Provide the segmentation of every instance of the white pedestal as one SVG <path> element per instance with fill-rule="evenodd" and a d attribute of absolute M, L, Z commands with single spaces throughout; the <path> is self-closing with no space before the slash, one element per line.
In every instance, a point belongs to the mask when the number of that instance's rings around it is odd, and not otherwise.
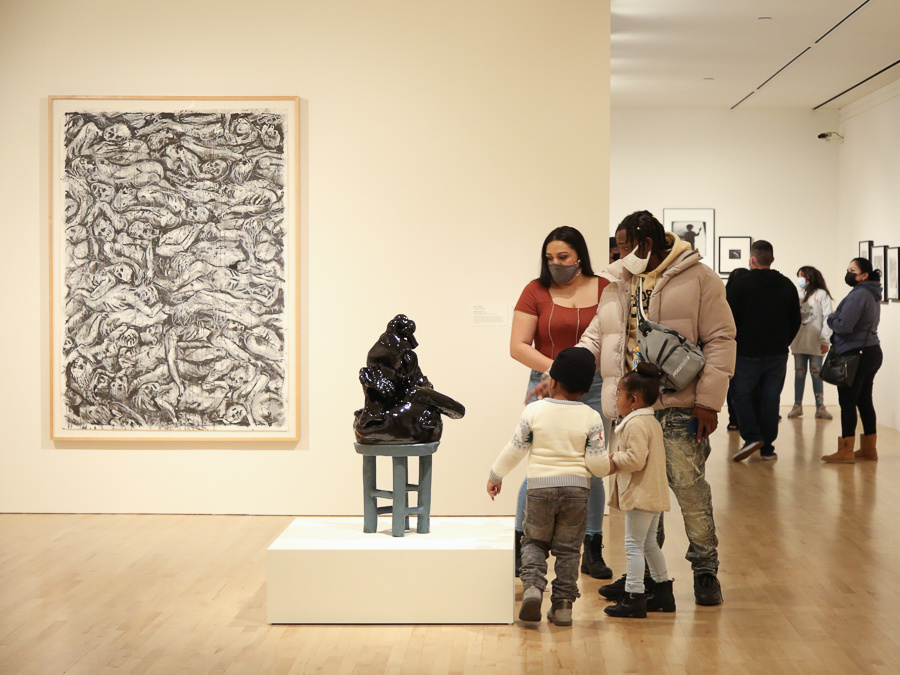
<path fill-rule="evenodd" d="M 390 526 L 375 533 L 362 533 L 363 517 L 305 517 L 295 519 L 267 550 L 267 623 L 337 624 L 511 624 L 514 619 L 514 519 L 510 517 L 432 517 L 430 534 L 407 532 L 403 538 L 390 536 Z"/>

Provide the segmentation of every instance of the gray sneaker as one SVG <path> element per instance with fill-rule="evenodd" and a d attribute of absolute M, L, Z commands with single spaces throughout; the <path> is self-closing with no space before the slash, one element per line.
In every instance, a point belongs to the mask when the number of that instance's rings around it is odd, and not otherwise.
<path fill-rule="evenodd" d="M 541 607 L 543 591 L 534 586 L 530 586 L 524 589 L 523 595 L 523 599 L 519 614 L 519 619 L 523 621 L 532 622 L 541 622 Z"/>
<path fill-rule="evenodd" d="M 798 404 L 794 404 L 791 410 L 787 416 L 790 419 L 797 418 L 802 416 L 803 412 L 802 406 Z"/>
<path fill-rule="evenodd" d="M 829 420 L 833 418 L 832 414 L 823 406 L 816 407 L 815 418 L 820 419 L 825 419 Z"/>
<path fill-rule="evenodd" d="M 573 603 L 570 601 L 558 601 L 553 603 L 547 615 L 548 620 L 553 623 L 560 626 L 572 626 L 572 609 Z"/>

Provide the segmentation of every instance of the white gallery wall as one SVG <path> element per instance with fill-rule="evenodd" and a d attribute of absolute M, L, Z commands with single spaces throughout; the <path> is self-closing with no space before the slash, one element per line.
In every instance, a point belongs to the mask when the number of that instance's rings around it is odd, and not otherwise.
<path fill-rule="evenodd" d="M 462 0 L 446 4 L 408 0 L 160 1 L 149 5 L 105 0 L 6 0 L 0 4 L 0 123 L 6 131 L 0 165 L 3 240 L 1 272 L 5 325 L 0 340 L 6 358 L 0 404 L 0 512 L 89 512 L 362 514 L 361 459 L 353 450 L 352 412 L 363 404 L 357 372 L 388 320 L 401 311 L 417 321 L 420 364 L 437 389 L 460 400 L 468 409 L 465 419 L 447 422 L 434 467 L 434 514 L 512 514 L 514 486 L 492 504 L 484 490 L 489 465 L 511 434 L 522 407 L 527 371 L 508 356 L 508 313 L 525 284 L 537 274 L 541 241 L 551 228 L 566 224 L 582 229 L 601 258 L 608 226 L 609 5 L 595 0 Z M 300 443 L 174 443 L 54 442 L 49 438 L 48 153 L 47 97 L 53 95 L 297 96 L 302 99 Z M 477 323 L 476 307 L 501 317 L 497 326 Z"/>
<path fill-rule="evenodd" d="M 859 240 L 872 240 L 874 244 L 900 247 L 900 130 L 900 82 L 896 82 L 841 110 L 840 131 L 845 140 L 840 146 L 839 197 L 839 236 L 837 242 L 842 258 L 849 259 L 857 255 Z M 900 334 L 900 301 L 881 304 L 881 321 L 879 333 L 884 354 L 884 364 L 875 381 L 874 399 L 879 422 L 895 429 L 900 428 L 900 398 L 896 393 L 896 384 L 900 379 L 900 355 L 897 338 Z"/>

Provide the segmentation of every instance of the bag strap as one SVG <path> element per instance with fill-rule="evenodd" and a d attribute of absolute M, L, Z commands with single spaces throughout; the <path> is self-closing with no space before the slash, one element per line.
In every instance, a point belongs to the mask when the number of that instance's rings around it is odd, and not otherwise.
<path fill-rule="evenodd" d="M 643 303 L 643 277 L 638 276 L 638 291 L 635 300 L 638 311 L 638 320 L 640 324 L 641 320 L 645 322 L 649 321 L 648 317 L 644 314 Z"/>

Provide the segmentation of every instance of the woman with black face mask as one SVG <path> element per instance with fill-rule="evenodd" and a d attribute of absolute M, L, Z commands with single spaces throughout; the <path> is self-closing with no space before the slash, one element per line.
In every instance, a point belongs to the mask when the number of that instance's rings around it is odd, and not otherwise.
<path fill-rule="evenodd" d="M 575 228 L 564 226 L 552 230 L 542 245 L 540 275 L 525 287 L 515 307 L 512 324 L 510 353 L 513 358 L 532 369 L 526 393 L 538 385 L 560 351 L 575 345 L 596 314 L 601 293 L 610 281 L 594 275 L 586 242 L 582 234 Z M 591 478 L 589 510 L 582 571 L 596 578 L 607 579 L 613 577 L 602 556 L 602 530 L 605 507 L 605 490 L 602 478 Z M 526 480 L 520 489 L 516 515 L 516 570 L 520 565 L 520 541 L 523 533 L 526 490 Z M 589 391 L 581 400 L 602 415 L 600 392 L 602 380 L 598 372 Z M 604 416 L 604 425 L 607 433 L 610 425 Z"/>
<path fill-rule="evenodd" d="M 877 332 L 880 319 L 880 302 L 882 298 L 881 272 L 872 268 L 871 262 L 864 258 L 854 258 L 848 266 L 844 281 L 851 287 L 851 291 L 839 304 L 835 312 L 828 316 L 827 323 L 832 330 L 832 347 L 838 355 L 856 351 L 861 354 L 858 368 L 851 385 L 837 387 L 841 412 L 841 436 L 838 440 L 838 452 L 821 457 L 823 461 L 830 463 L 853 463 L 856 459 L 867 460 L 877 460 L 876 439 L 876 414 L 873 401 L 873 385 L 875 376 L 882 364 L 883 356 Z M 860 437 L 860 450 L 854 451 L 858 409 L 864 432 Z"/>

